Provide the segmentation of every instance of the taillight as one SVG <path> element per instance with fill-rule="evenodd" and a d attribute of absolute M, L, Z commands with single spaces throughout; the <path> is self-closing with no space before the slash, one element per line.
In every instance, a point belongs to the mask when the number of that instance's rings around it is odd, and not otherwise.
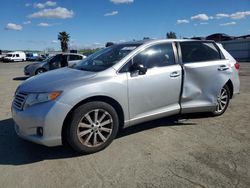
<path fill-rule="evenodd" d="M 240 65 L 237 61 L 234 65 L 237 70 L 241 69 L 240 68 Z"/>

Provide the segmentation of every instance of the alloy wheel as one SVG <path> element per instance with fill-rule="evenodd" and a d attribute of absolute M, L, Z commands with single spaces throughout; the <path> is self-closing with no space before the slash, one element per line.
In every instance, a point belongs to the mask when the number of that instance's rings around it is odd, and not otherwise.
<path fill-rule="evenodd" d="M 217 99 L 217 105 L 215 113 L 219 113 L 218 114 L 224 111 L 227 106 L 229 101 L 229 98 L 228 91 L 224 88 L 223 87 Z"/>
<path fill-rule="evenodd" d="M 39 71 L 38 69 L 37 74 L 40 74 L 44 72 L 42 69 L 40 70 Z"/>
<path fill-rule="evenodd" d="M 102 109 L 96 109 L 87 113 L 83 116 L 78 124 L 77 129 L 77 136 L 79 140 L 84 146 L 91 147 L 97 147 L 101 145 L 106 142 L 111 135 L 111 134 L 113 130 L 113 120 L 111 115 L 106 111 Z"/>

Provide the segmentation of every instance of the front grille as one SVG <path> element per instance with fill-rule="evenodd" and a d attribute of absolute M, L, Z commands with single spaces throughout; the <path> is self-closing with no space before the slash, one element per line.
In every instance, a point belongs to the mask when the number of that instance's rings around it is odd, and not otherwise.
<path fill-rule="evenodd" d="M 28 94 L 26 93 L 21 92 L 17 92 L 13 101 L 13 106 L 19 110 L 23 110 L 23 106 L 27 97 Z"/>

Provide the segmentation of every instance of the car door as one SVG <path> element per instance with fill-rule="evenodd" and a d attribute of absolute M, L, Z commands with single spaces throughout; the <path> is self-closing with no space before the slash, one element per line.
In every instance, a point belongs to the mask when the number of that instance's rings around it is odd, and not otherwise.
<path fill-rule="evenodd" d="M 15 54 L 15 59 L 16 61 L 20 61 L 20 55 L 19 54 Z"/>
<path fill-rule="evenodd" d="M 82 56 L 76 55 L 69 55 L 69 61 L 68 59 L 69 65 L 70 66 L 72 66 L 76 64 L 82 60 Z"/>
<path fill-rule="evenodd" d="M 10 60 L 15 61 L 16 59 L 16 57 L 14 53 L 11 58 L 10 59 Z"/>
<path fill-rule="evenodd" d="M 128 95 L 129 103 L 130 125 L 158 118 L 169 115 L 175 114 L 179 112 L 180 108 L 179 101 L 181 89 L 182 71 L 180 64 L 176 64 L 174 51 L 172 43 L 161 43 L 148 47 L 142 51 L 135 55 L 129 63 L 132 64 L 141 64 L 147 68 L 147 72 L 144 74 L 140 74 L 139 72 L 135 72 L 131 71 L 127 73 L 128 81 Z"/>
<path fill-rule="evenodd" d="M 217 102 L 217 98 L 222 88 L 227 82 L 232 72 L 231 68 L 228 64 L 228 60 L 226 60 L 218 47 L 214 42 L 198 41 L 191 41 L 187 42 L 181 42 L 179 48 L 181 52 L 183 69 L 184 71 L 183 86 L 183 90 L 181 100 L 182 113 L 186 113 L 199 112 L 212 111 L 215 109 Z"/>

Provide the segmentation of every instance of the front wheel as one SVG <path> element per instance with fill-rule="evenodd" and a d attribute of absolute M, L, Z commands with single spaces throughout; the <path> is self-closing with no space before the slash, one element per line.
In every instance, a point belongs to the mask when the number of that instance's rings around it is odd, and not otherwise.
<path fill-rule="evenodd" d="M 214 116 L 219 116 L 223 114 L 226 110 L 229 104 L 230 98 L 230 91 L 227 85 L 225 85 L 221 90 L 219 96 L 217 98 L 217 104 L 216 109 L 213 113 Z"/>
<path fill-rule="evenodd" d="M 35 75 L 38 75 L 43 73 L 47 71 L 46 70 L 42 68 L 40 68 L 36 70 Z"/>
<path fill-rule="evenodd" d="M 114 108 L 110 105 L 104 102 L 90 102 L 78 107 L 74 110 L 72 119 L 71 123 L 68 128 L 67 133 L 67 138 L 68 142 L 72 147 L 72 148 L 81 153 L 86 154 L 94 153 L 99 151 L 107 147 L 113 140 L 116 136 L 118 131 L 119 123 L 118 115 Z"/>

